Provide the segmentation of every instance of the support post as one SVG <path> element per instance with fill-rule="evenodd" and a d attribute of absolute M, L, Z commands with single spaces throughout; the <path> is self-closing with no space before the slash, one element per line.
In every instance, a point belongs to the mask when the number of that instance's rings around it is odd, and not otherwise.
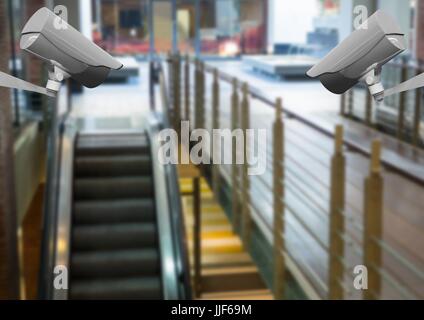
<path fill-rule="evenodd" d="M 199 114 L 199 104 L 200 98 L 199 100 L 200 92 L 200 81 L 199 76 L 200 72 L 199 69 L 200 61 L 196 58 L 194 62 L 195 67 L 194 74 L 194 89 L 193 93 L 194 109 L 194 114 L 193 125 L 191 125 L 192 130 L 197 128 L 196 127 L 197 123 Z"/>
<path fill-rule="evenodd" d="M 240 190 L 239 181 L 239 166 L 237 163 L 237 157 L 239 150 L 237 150 L 237 146 L 234 142 L 232 145 L 232 178 L 232 215 L 233 225 L 234 231 L 239 232 L 241 225 L 241 212 L 240 199 L 239 188 Z M 239 114 L 240 116 L 239 104 L 238 81 L 235 77 L 232 82 L 232 91 L 233 89 L 231 100 L 231 125 L 232 131 L 240 129 L 240 123 Z"/>
<path fill-rule="evenodd" d="M 202 275 L 201 274 L 201 211 L 201 197 L 200 178 L 196 176 L 193 180 L 193 211 L 194 219 L 193 234 L 194 260 L 194 292 L 196 298 L 200 297 L 202 289 L 201 282 Z"/>
<path fill-rule="evenodd" d="M 198 58 L 201 54 L 201 36 L 200 32 L 201 28 L 201 7 L 200 0 L 195 0 L 195 41 L 194 45 L 195 49 L 195 54 Z"/>
<path fill-rule="evenodd" d="M 174 85 L 173 92 L 173 108 L 174 110 L 173 115 L 174 127 L 177 132 L 180 132 L 181 122 L 181 61 L 180 56 L 178 53 L 174 55 L 173 66 L 173 74 L 174 82 L 173 80 Z"/>
<path fill-rule="evenodd" d="M 199 101 L 200 109 L 199 120 L 199 124 L 198 128 L 204 129 L 205 127 L 205 84 L 206 80 L 205 63 L 201 60 L 200 67 L 200 72 L 199 76 L 200 84 L 200 90 Z"/>
<path fill-rule="evenodd" d="M 174 107 L 175 77 L 174 58 L 173 54 L 169 51 L 167 60 L 168 72 L 169 77 L 168 78 L 169 97 L 170 105 L 167 111 L 169 121 L 171 126 L 175 125 L 174 124 Z"/>
<path fill-rule="evenodd" d="M 250 180 L 248 172 L 249 170 L 250 154 L 251 150 L 250 141 L 248 134 L 248 130 L 250 126 L 250 114 L 249 91 L 248 83 L 244 83 L 242 89 L 241 117 L 241 125 L 244 135 L 244 153 L 242 169 L 242 237 L 245 248 L 248 252 L 250 244 L 250 238 L 252 225 L 250 207 L 251 203 L 250 194 Z"/>
<path fill-rule="evenodd" d="M 178 44 L 178 30 L 177 5 L 177 0 L 171 0 L 171 4 L 172 26 L 172 49 L 173 53 L 177 53 L 179 51 Z"/>
<path fill-rule="evenodd" d="M 204 100 L 205 89 L 204 85 L 205 81 L 204 66 L 203 62 L 199 61 L 198 63 L 197 80 L 196 86 L 197 92 L 196 97 L 197 101 L 196 105 L 195 124 L 195 128 L 198 129 L 204 128 L 204 104 L 205 98 Z"/>
<path fill-rule="evenodd" d="M 372 124 L 372 96 L 368 89 L 367 91 L 366 100 L 365 121 L 365 123 L 367 126 L 371 126 Z"/>
<path fill-rule="evenodd" d="M 348 93 L 348 117 L 352 118 L 353 117 L 354 103 L 354 88 L 351 88 Z"/>
<path fill-rule="evenodd" d="M 285 249 L 284 238 L 284 179 L 284 125 L 282 115 L 282 101 L 279 97 L 276 102 L 276 111 L 275 120 L 273 128 L 273 201 L 274 227 L 274 275 L 273 279 L 274 283 L 274 295 L 275 299 L 280 300 L 284 298 L 285 294 L 285 268 L 284 253 Z"/>
<path fill-rule="evenodd" d="M 155 36 L 154 23 L 153 18 L 154 20 L 154 15 L 153 0 L 148 0 L 148 20 L 149 40 L 149 50 L 150 60 L 153 60 L 153 58 L 155 54 Z"/>
<path fill-rule="evenodd" d="M 383 180 L 381 174 L 380 153 L 381 155 L 381 141 L 375 140 L 372 145 L 370 165 L 370 173 L 368 177 L 365 181 L 364 196 L 364 246 L 363 250 L 364 254 L 364 264 L 368 270 L 368 290 L 364 290 L 364 298 L 368 300 L 379 299 L 381 292 L 381 277 L 380 270 L 382 262 L 382 255 L 381 248 L 378 242 L 381 238 L 382 234 L 382 221 L 383 199 Z"/>
<path fill-rule="evenodd" d="M 419 87 L 416 91 L 415 103 L 414 110 L 413 127 L 412 142 L 414 146 L 419 146 L 420 142 L 420 132 L 421 114 L 422 94 L 422 89 Z M 422 69 L 418 68 L 417 73 L 417 75 L 421 73 Z"/>
<path fill-rule="evenodd" d="M 220 103 L 220 96 L 219 77 L 218 70 L 214 69 L 213 75 L 212 96 L 212 136 L 214 129 L 220 129 L 220 113 L 219 109 Z M 213 189 L 216 199 L 219 200 L 220 180 L 220 171 L 219 163 L 215 163 L 215 155 L 220 155 L 221 151 L 219 149 L 220 145 L 219 141 L 214 141 L 218 139 L 213 139 L 213 149 L 212 156 L 213 162 L 212 173 Z"/>
<path fill-rule="evenodd" d="M 344 117 L 345 115 L 346 117 L 346 99 L 347 95 L 348 94 L 344 93 L 341 95 L 340 106 L 340 115 Z"/>
<path fill-rule="evenodd" d="M 188 55 L 187 55 L 185 59 L 185 67 L 184 72 L 185 70 L 184 84 L 185 88 L 184 92 L 185 96 L 184 100 L 185 104 L 185 109 L 184 114 L 185 120 L 190 122 L 190 73 L 190 59 Z"/>
<path fill-rule="evenodd" d="M 344 270 L 342 260 L 344 257 L 344 242 L 343 238 L 344 230 L 344 217 L 345 191 L 345 157 L 343 153 L 343 126 L 339 125 L 336 128 L 334 143 L 334 154 L 331 161 L 330 212 L 329 241 L 329 263 L 328 276 L 329 300 L 343 300 L 343 289 L 340 282 L 343 280 Z"/>
<path fill-rule="evenodd" d="M 401 140 L 403 140 L 404 136 L 404 130 L 405 114 L 406 100 L 406 96 L 407 92 L 401 92 L 400 95 L 398 119 L 397 134 L 397 138 Z M 404 61 L 402 65 L 401 78 L 401 83 L 405 82 L 407 80 L 408 66 L 406 61 Z"/>

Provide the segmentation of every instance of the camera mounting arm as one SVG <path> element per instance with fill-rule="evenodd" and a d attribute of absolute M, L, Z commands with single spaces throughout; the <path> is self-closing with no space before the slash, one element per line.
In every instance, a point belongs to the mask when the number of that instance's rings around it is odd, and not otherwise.
<path fill-rule="evenodd" d="M 424 87 L 424 73 L 423 73 L 404 82 L 399 84 L 391 89 L 385 90 L 384 95 L 386 97 L 399 93 L 406 91 L 417 89 L 421 87 Z"/>
<path fill-rule="evenodd" d="M 362 79 L 366 84 L 371 94 L 377 102 L 384 100 L 385 94 L 384 88 L 381 82 L 381 67 L 377 67 L 379 68 L 374 68 L 370 71 L 365 74 Z"/>
<path fill-rule="evenodd" d="M 365 75 L 362 79 L 366 84 L 371 94 L 377 102 L 383 101 L 385 97 L 388 97 L 395 94 L 424 87 L 424 73 L 418 75 L 404 82 L 399 84 L 392 88 L 385 90 L 381 82 L 381 68 L 376 68 L 378 69 L 373 69 L 367 73 Z"/>
<path fill-rule="evenodd" d="M 56 97 L 58 91 L 59 91 L 62 80 L 69 78 L 69 74 L 68 74 L 56 66 L 54 66 L 52 71 L 49 72 L 49 79 L 46 88 L 42 87 L 20 79 L 0 71 L 0 86 L 15 89 L 22 90 L 39 93 L 48 96 L 52 97 Z"/>
<path fill-rule="evenodd" d="M 0 71 L 0 86 L 9 88 L 22 90 L 34 92 L 38 93 L 52 97 L 56 97 L 56 93 L 53 91 L 51 91 L 46 88 L 38 86 L 20 79 L 14 77 L 10 75 Z"/>

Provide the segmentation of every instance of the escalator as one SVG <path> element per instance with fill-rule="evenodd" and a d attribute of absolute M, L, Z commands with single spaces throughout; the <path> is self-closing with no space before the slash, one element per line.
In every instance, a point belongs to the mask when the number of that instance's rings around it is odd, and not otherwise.
<path fill-rule="evenodd" d="M 88 133 L 79 129 L 79 119 L 71 117 L 72 109 L 69 84 L 62 87 L 56 100 L 49 100 L 50 120 L 48 124 L 47 171 L 42 228 L 42 242 L 38 292 L 40 299 L 55 300 L 151 299 L 188 300 L 192 298 L 184 219 L 176 167 L 172 164 L 162 163 L 159 152 L 162 147 L 160 135 L 163 129 L 170 128 L 169 114 L 165 111 L 171 108 L 162 67 L 151 73 L 151 113 L 146 117 L 145 126 L 137 131 L 121 132 L 116 131 Z M 160 79 L 160 88 L 162 112 L 156 112 L 155 97 L 155 78 Z"/>
<path fill-rule="evenodd" d="M 84 300 L 123 299 L 191 299 L 191 293 L 189 271 L 179 188 L 175 166 L 161 164 L 158 159 L 159 133 L 164 123 L 157 117 L 153 117 L 145 132 L 88 134 L 78 132 L 72 119 L 64 119 L 56 138 L 57 142 L 50 155 L 45 208 L 39 294 L 41 299 L 65 300 L 70 299 Z M 64 267 L 66 280 L 58 285 L 58 277 L 62 275 L 57 267 Z"/>
<path fill-rule="evenodd" d="M 149 143 L 146 134 L 130 135 L 82 135 L 77 138 L 75 151 L 74 174 L 74 198 L 70 266 L 70 299 L 162 299 L 160 257 L 157 222 L 155 211 L 155 199 Z"/>

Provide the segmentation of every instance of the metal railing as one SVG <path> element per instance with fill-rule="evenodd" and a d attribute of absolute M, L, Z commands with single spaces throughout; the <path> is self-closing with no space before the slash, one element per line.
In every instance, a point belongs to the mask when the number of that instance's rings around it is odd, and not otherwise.
<path fill-rule="evenodd" d="M 239 232 L 246 249 L 252 252 L 254 237 L 259 233 L 272 249 L 272 275 L 263 273 L 276 298 L 281 299 L 288 296 L 288 280 L 294 277 L 308 297 L 320 299 L 353 299 L 422 298 L 424 281 L 423 262 L 419 251 L 411 246 L 411 241 L 402 241 L 402 235 L 384 230 L 383 226 L 400 216 L 397 211 L 412 205 L 410 197 L 400 191 L 393 206 L 392 196 L 397 192 L 393 176 L 404 186 L 422 191 L 423 185 L 421 181 L 413 181 L 411 174 L 381 159 L 381 142 L 376 139 L 368 149 L 344 138 L 344 129 L 340 124 L 332 131 L 321 127 L 310 120 L 284 109 L 281 98 L 273 102 L 258 90 L 241 81 L 196 59 L 174 55 L 169 57 L 169 82 L 172 89 L 170 114 L 175 127 L 183 120 L 190 121 L 191 129 L 242 129 L 245 134 L 244 164 L 211 164 L 211 183 L 216 197 L 221 197 L 225 185 L 232 191 L 226 196 L 230 204 L 230 214 L 234 229 Z M 267 156 L 265 161 L 268 168 L 263 176 L 248 176 L 254 144 L 246 137 L 247 129 L 265 128 L 271 137 L 266 144 L 256 146 L 257 152 L 261 152 Z M 353 273 L 356 266 L 366 266 L 368 271 L 368 290 L 355 289 L 354 282 L 358 275 Z M 231 148 L 233 159 L 241 152 L 234 143 L 223 148 Z M 413 229 L 411 223 L 403 221 L 405 228 Z M 415 203 L 415 212 L 423 209 L 419 203 Z"/>
<path fill-rule="evenodd" d="M 421 88 L 394 95 L 385 99 L 384 103 L 378 104 L 373 100 L 369 91 L 365 86 L 358 85 L 341 96 L 340 115 L 357 120 L 364 123 L 369 126 L 390 134 L 402 141 L 410 143 L 414 146 L 420 147 L 424 147 L 424 131 L 422 106 L 424 97 Z M 422 66 L 416 62 L 408 63 L 406 59 L 400 59 L 386 65 L 382 75 L 382 82 L 386 88 L 392 87 L 413 77 L 424 72 Z"/>
<path fill-rule="evenodd" d="M 150 93 L 151 109 L 153 112 L 149 126 L 149 135 L 152 146 L 152 160 L 154 165 L 156 194 L 161 195 L 167 198 L 157 198 L 157 206 L 159 211 L 158 220 L 160 234 L 162 269 L 163 278 L 162 280 L 165 293 L 165 299 L 191 299 L 192 296 L 190 278 L 190 269 L 188 259 L 187 246 L 185 232 L 185 226 L 181 203 L 179 185 L 175 166 L 171 164 L 162 165 L 158 159 L 158 155 L 160 144 L 159 136 L 160 130 L 171 127 L 169 115 L 166 111 L 170 110 L 169 103 L 169 93 L 162 64 L 157 58 L 150 63 Z M 161 104 L 166 109 L 159 112 L 156 107 L 156 101 L 155 97 L 157 84 L 158 84 Z"/>

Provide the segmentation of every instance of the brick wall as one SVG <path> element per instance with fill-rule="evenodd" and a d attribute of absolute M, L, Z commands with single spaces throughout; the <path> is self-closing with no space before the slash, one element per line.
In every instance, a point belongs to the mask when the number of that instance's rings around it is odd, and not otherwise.
<path fill-rule="evenodd" d="M 35 83 L 35 84 L 44 86 L 45 84 L 42 83 L 42 68 L 43 70 L 42 64 L 43 64 L 42 60 L 38 58 L 31 54 L 24 53 L 26 60 L 26 80 Z M 23 26 L 33 14 L 40 8 L 45 6 L 45 0 L 32 0 L 30 1 L 24 1 L 25 5 L 24 9 L 25 13 L 23 23 Z"/>
<path fill-rule="evenodd" d="M 43 81 L 43 73 L 46 72 L 43 66 L 44 62 L 40 59 L 33 55 L 28 53 L 23 53 L 23 57 L 25 60 L 25 80 L 41 86 L 45 86 L 45 81 Z M 22 27 L 35 12 L 40 8 L 45 6 L 45 0 L 24 0 L 24 10 L 23 23 Z M 42 103 L 43 99 L 41 95 L 37 93 L 27 93 L 29 98 L 28 101 L 31 109 L 36 111 L 40 111 L 42 107 Z"/>
<path fill-rule="evenodd" d="M 13 145 L 12 118 L 10 96 L 10 90 L 5 88 L 0 88 L 0 299 L 19 298 L 19 272 L 17 260 L 16 221 L 15 198 L 14 192 Z M 0 71 L 9 72 L 8 63 L 10 56 L 9 29 L 9 22 L 7 6 L 7 1 L 0 1 Z"/>

